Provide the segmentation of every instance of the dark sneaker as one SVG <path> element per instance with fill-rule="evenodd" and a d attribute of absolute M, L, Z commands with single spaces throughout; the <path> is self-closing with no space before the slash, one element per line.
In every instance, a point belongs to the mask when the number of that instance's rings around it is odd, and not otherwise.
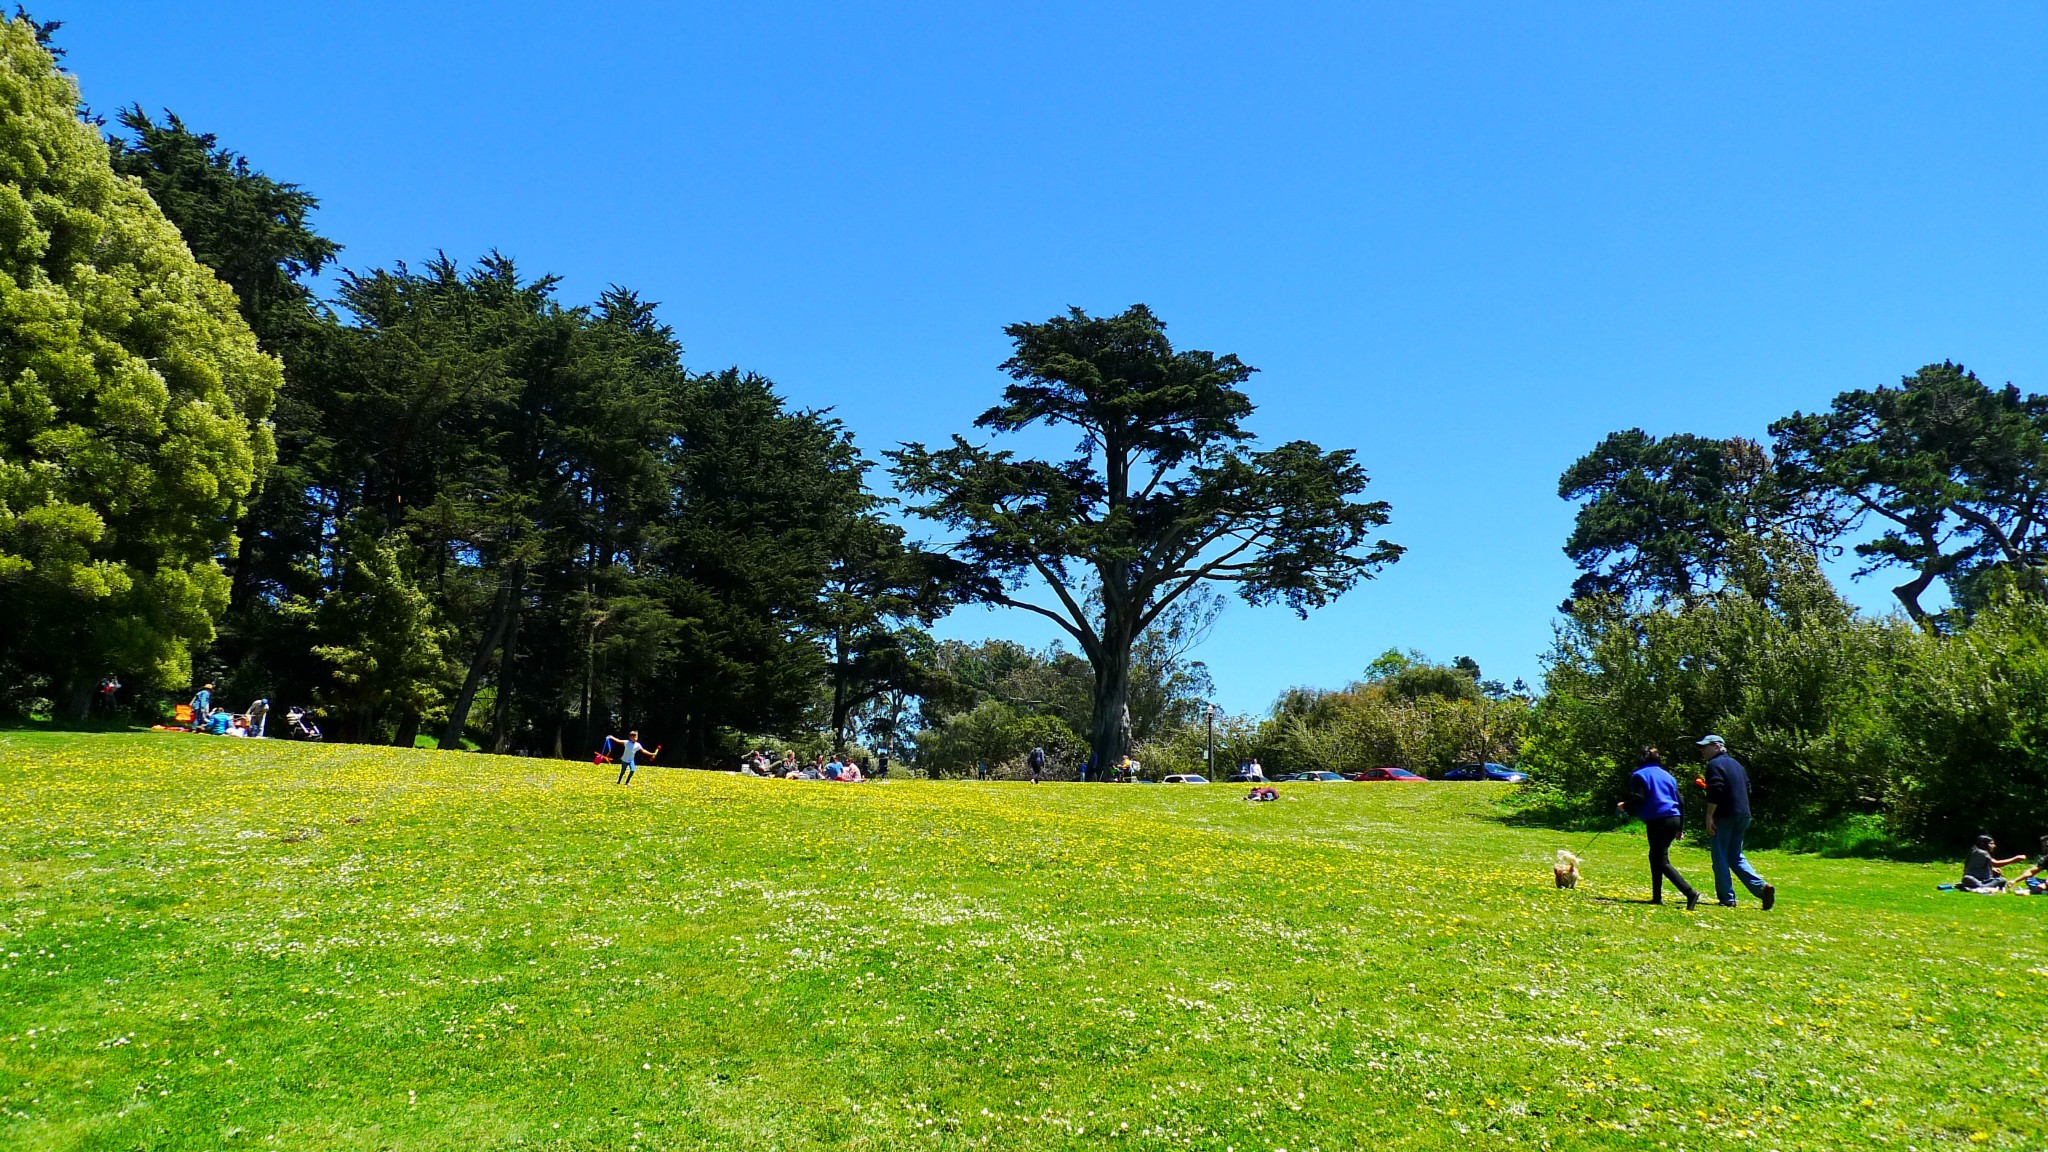
<path fill-rule="evenodd" d="M 1766 885 L 1760 895 L 1761 907 L 1763 911 L 1769 911 L 1774 907 L 1776 891 L 1774 886 Z"/>
<path fill-rule="evenodd" d="M 1686 907 L 1689 912 L 1695 910 L 1699 902 L 1699 894 L 1695 891 L 1686 894 Z"/>

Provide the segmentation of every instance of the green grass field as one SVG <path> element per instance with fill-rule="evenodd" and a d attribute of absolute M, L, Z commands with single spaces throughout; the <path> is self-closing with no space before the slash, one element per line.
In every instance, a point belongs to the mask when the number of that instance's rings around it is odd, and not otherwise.
<path fill-rule="evenodd" d="M 1283 803 L 1243 804 L 1240 789 L 950 783 L 806 784 L 649 768 L 626 790 L 605 769 L 553 761 L 181 736 L 0 734 L 0 1146 L 54 1148 L 1106 1148 L 1318 1152 L 1363 1148 L 2048 1148 L 2044 1029 L 2048 1022 L 2048 901 L 1936 894 L 1952 868 L 1767 854 L 1757 861 L 1782 891 L 1776 912 L 1647 907 L 1641 837 L 1610 833 L 1591 849 L 1579 891 L 1552 887 L 1550 854 L 1583 839 L 1501 824 L 1495 785 L 1282 785 Z M 1679 867 L 1710 886 L 1705 854 L 1686 847 Z"/>

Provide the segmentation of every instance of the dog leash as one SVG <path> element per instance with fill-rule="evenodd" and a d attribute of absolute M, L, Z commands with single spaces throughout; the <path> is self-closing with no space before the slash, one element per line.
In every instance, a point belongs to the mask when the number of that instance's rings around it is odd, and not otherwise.
<path fill-rule="evenodd" d="M 1582 854 L 1589 850 L 1591 846 L 1610 831 L 1611 829 L 1599 831 L 1579 849 L 1577 854 Z"/>

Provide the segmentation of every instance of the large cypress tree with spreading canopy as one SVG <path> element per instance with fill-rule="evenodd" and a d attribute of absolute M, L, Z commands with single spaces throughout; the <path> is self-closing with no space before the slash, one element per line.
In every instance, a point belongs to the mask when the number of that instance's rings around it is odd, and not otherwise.
<path fill-rule="evenodd" d="M 1042 425 L 1079 434 L 1075 454 L 1061 461 L 1023 457 L 956 438 L 938 450 L 914 442 L 891 454 L 901 487 L 924 502 L 911 509 L 955 531 L 954 552 L 989 577 L 982 599 L 1042 615 L 1058 624 L 1088 658 L 1095 677 L 1090 743 L 1096 764 L 1114 763 L 1127 753 L 1132 739 L 1128 705 L 1133 643 L 1169 607 L 1205 584 L 1229 585 L 1249 604 L 1282 603 L 1304 616 L 1400 557 L 1401 547 L 1372 535 L 1389 520 L 1388 504 L 1360 499 L 1369 479 L 1348 450 L 1326 451 L 1304 440 L 1258 451 L 1244 425 L 1254 406 L 1242 387 L 1255 370 L 1234 356 L 1173 348 L 1162 321 L 1142 304 L 1113 317 L 1093 317 L 1076 308 L 1038 324 L 1010 325 L 1014 354 L 1002 367 L 1011 379 L 1001 403 L 977 418 L 976 426 L 1007 435 Z"/>

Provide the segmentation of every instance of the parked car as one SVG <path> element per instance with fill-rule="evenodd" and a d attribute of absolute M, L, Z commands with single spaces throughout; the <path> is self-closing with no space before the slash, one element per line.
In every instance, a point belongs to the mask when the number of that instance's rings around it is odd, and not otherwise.
<path fill-rule="evenodd" d="M 1369 768 L 1351 778 L 1358 782 L 1426 782 L 1426 778 L 1402 768 L 1388 766 Z"/>
<path fill-rule="evenodd" d="M 1525 774 L 1510 769 L 1503 765 L 1490 763 L 1464 763 L 1456 765 L 1444 772 L 1443 779 L 1449 781 L 1489 781 L 1519 783 L 1527 779 Z"/>
<path fill-rule="evenodd" d="M 1162 782 L 1168 784 L 1206 784 L 1210 782 L 1200 774 L 1177 774 L 1167 775 Z"/>
<path fill-rule="evenodd" d="M 1280 782 L 1344 782 L 1346 778 L 1336 772 L 1322 771 L 1312 771 L 1281 777 Z"/>

